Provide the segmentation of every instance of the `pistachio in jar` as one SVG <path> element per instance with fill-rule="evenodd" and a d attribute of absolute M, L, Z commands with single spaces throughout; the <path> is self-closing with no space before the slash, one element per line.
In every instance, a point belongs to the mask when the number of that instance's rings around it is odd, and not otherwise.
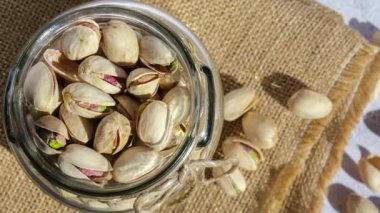
<path fill-rule="evenodd" d="M 78 70 L 78 74 L 80 79 L 87 83 L 96 87 L 107 93 L 112 94 L 116 94 L 122 91 L 127 74 L 122 68 L 115 65 L 105 58 L 98 56 L 90 56 L 80 63 Z"/>
<path fill-rule="evenodd" d="M 150 98 L 154 96 L 157 92 L 159 87 L 159 74 L 156 72 L 146 68 L 137 68 L 130 73 L 127 79 L 126 84 L 128 93 L 140 98 Z"/>
<path fill-rule="evenodd" d="M 46 64 L 42 62 L 38 62 L 28 71 L 24 82 L 23 89 L 23 93 L 26 100 L 29 104 L 31 104 L 34 110 L 51 114 L 56 110 L 61 103 L 61 100 L 58 82 L 54 73 Z"/>
<path fill-rule="evenodd" d="M 171 117 L 173 121 L 173 125 L 176 126 L 178 125 L 185 120 L 188 116 L 190 112 L 190 93 L 186 87 L 178 86 L 172 89 L 164 96 L 163 100 L 168 106 L 172 116 Z"/>
<path fill-rule="evenodd" d="M 100 153 L 111 154 L 113 155 L 121 151 L 126 145 L 128 141 L 129 137 L 131 133 L 131 128 L 129 120 L 121 114 L 115 111 L 105 117 L 100 121 L 96 130 L 94 141 L 94 147 L 96 151 Z"/>
<path fill-rule="evenodd" d="M 98 50 L 101 37 L 99 29 L 99 25 L 95 21 L 87 19 L 83 19 L 78 21 L 73 24 L 73 26 L 66 30 L 62 35 L 60 39 L 61 43 L 60 45 L 62 51 L 68 59 L 73 60 L 80 60 L 90 55 L 95 54 Z"/>
<path fill-rule="evenodd" d="M 102 185 L 104 184 L 112 178 L 112 173 L 111 175 L 112 168 L 110 163 L 104 156 L 90 148 L 82 145 L 76 144 L 71 144 L 66 147 L 64 152 L 59 156 L 58 163 L 59 167 L 63 173 L 69 176 L 80 179 L 89 180 L 94 183 Z"/>
<path fill-rule="evenodd" d="M 79 77 L 78 76 L 78 66 L 77 62 L 69 60 L 63 53 L 62 51 L 55 49 L 47 49 L 44 53 L 44 59 L 51 69 L 53 69 L 57 75 L 68 81 L 73 82 L 80 81 Z"/>
<path fill-rule="evenodd" d="M 102 36 L 102 40 L 100 45 L 104 53 L 109 60 L 116 64 L 120 66 L 134 66 L 138 60 L 139 50 L 139 46 L 137 36 L 135 32 L 129 25 L 122 21 L 116 20 L 112 20 L 101 26 Z"/>
<path fill-rule="evenodd" d="M 154 36 L 148 35 L 142 37 L 139 43 L 140 45 L 140 58 L 141 62 L 151 69 L 160 72 L 175 72 L 178 68 L 178 62 L 173 51 L 161 40 Z"/>
<path fill-rule="evenodd" d="M 48 145 L 51 149 L 58 150 L 62 149 L 66 144 L 66 140 L 70 139 L 69 138 L 67 129 L 65 125 L 62 121 L 55 117 L 51 115 L 47 115 L 42 117 L 35 121 L 36 131 L 36 132 L 43 143 Z M 58 153 L 60 152 L 55 152 Z"/>
<path fill-rule="evenodd" d="M 87 118 L 96 118 L 103 117 L 113 111 L 109 108 L 112 106 L 115 106 L 115 102 L 110 95 L 94 87 L 84 83 L 72 83 L 65 87 L 62 92 L 64 103 L 69 111 L 82 117 Z"/>

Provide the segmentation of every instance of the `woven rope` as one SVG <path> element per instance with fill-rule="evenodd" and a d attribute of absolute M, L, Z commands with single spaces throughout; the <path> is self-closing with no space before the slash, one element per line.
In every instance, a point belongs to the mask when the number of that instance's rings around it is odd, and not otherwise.
<path fill-rule="evenodd" d="M 312 211 L 318 211 L 324 190 L 339 164 L 343 148 L 353 125 L 367 100 L 361 98 L 362 90 L 371 88 L 358 87 L 362 77 L 371 79 L 375 72 L 364 73 L 376 51 L 365 44 L 359 35 L 343 25 L 341 17 L 335 13 L 310 0 L 245 0 L 235 1 L 215 0 L 211 1 L 191 0 L 146 0 L 145 2 L 152 4 L 176 16 L 195 32 L 204 43 L 221 74 L 225 92 L 245 85 L 256 89 L 261 101 L 255 109 L 273 118 L 280 129 L 280 141 L 275 148 L 264 152 L 266 160 L 256 172 L 243 172 L 249 186 L 245 192 L 234 198 L 227 197 L 216 185 L 195 187 L 191 196 L 183 203 L 162 209 L 162 212 L 260 212 L 264 209 L 271 209 L 275 212 L 308 212 L 308 207 L 312 206 Z M 4 0 L 0 6 L 1 22 L 0 53 L 1 85 L 4 85 L 8 69 L 17 52 L 31 35 L 35 31 L 44 23 L 62 11 L 85 1 L 77 0 L 56 1 L 42 0 L 37 1 L 29 0 Z M 3 129 L 0 128 L 1 145 L 0 176 L 0 212 L 76 212 L 47 196 L 28 179 L 6 147 Z M 295 117 L 284 107 L 289 96 L 302 87 L 307 87 L 330 96 L 334 101 L 336 113 L 325 120 L 312 122 Z M 242 133 L 241 120 L 234 122 L 225 122 L 222 139 L 230 135 Z M 343 126 L 350 125 L 340 131 L 336 126 Z M 356 100 L 363 100 L 358 108 Z M 355 109 L 355 114 L 351 109 L 352 102 Z M 321 178 L 322 171 L 327 178 Z M 350 113 L 354 119 L 349 120 Z M 287 172 L 283 168 L 291 168 Z M 276 194 L 277 189 L 282 193 Z M 280 178 L 286 176 L 285 181 Z"/>

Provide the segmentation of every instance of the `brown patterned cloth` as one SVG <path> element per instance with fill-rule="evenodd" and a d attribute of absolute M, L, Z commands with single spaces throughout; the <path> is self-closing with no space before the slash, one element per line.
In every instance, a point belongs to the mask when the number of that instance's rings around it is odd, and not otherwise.
<path fill-rule="evenodd" d="M 232 1 L 216 0 L 212 1 L 190 0 L 146 0 L 145 2 L 152 4 L 176 16 L 198 35 L 208 49 L 222 77 L 225 92 L 245 85 L 256 89 L 261 101 L 255 110 L 274 118 L 280 130 L 280 139 L 277 147 L 264 152 L 266 160 L 256 172 L 244 172 L 248 185 L 247 191 L 235 198 L 228 197 L 215 185 L 197 188 L 192 196 L 184 203 L 162 210 L 162 212 L 306 212 L 318 212 L 325 187 L 339 165 L 343 149 L 349 134 L 368 100 L 368 93 L 372 90 L 378 79 L 378 69 L 374 69 L 378 64 L 370 65 L 378 49 L 364 43 L 363 39 L 355 32 L 344 26 L 341 17 L 334 12 L 310 0 L 250 0 Z M 1 82 L 4 86 L 8 68 L 17 51 L 36 29 L 55 15 L 69 8 L 85 1 L 76 0 L 62 1 L 17 1 L 7 0 L 0 5 L 1 22 L 0 54 Z M 4 133 L 1 128 L 0 166 L 1 170 L 0 212 L 75 212 L 53 200 L 32 184 L 20 168 L 6 146 Z M 313 122 L 297 118 L 284 107 L 289 96 L 297 90 L 306 87 L 328 95 L 334 103 L 334 112 L 327 118 Z M 226 123 L 222 139 L 230 135 L 242 133 L 240 121 Z"/>

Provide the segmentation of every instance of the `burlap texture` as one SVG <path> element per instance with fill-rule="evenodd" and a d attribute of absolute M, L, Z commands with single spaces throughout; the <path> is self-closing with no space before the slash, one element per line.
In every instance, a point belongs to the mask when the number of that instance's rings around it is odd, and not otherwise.
<path fill-rule="evenodd" d="M 317 211 L 327 179 L 321 179 L 322 174 L 332 175 L 339 162 L 339 157 L 349 134 L 366 101 L 364 91 L 370 90 L 374 83 L 362 85 L 361 78 L 374 81 L 377 77 L 375 71 L 367 68 L 377 50 L 364 44 L 362 39 L 359 35 L 343 25 L 341 17 L 334 12 L 321 6 L 310 0 L 203 1 L 199 0 L 190 1 L 184 0 L 168 1 L 148 0 L 146 2 L 165 10 L 182 20 L 203 41 L 221 74 L 225 92 L 245 85 L 256 89 L 261 101 L 255 110 L 274 118 L 280 130 L 280 140 L 275 148 L 264 152 L 266 160 L 256 172 L 244 172 L 248 185 L 247 191 L 235 198 L 229 198 L 214 185 L 197 188 L 192 196 L 184 203 L 161 210 L 163 212 L 307 212 L 311 208 Z M 0 4 L 2 17 L 0 31 L 0 53 L 1 85 L 3 85 L 12 59 L 29 36 L 41 25 L 60 12 L 85 1 L 74 0 L 64 1 L 7 1 Z M 6 147 L 4 133 L 1 127 L 0 168 L 6 173 L 1 171 L 0 212 L 75 212 L 51 199 L 29 181 Z M 325 119 L 312 122 L 295 117 L 284 106 L 290 95 L 301 87 L 307 87 L 329 95 L 335 106 L 334 114 Z M 222 139 L 229 135 L 241 133 L 241 120 L 225 124 Z M 326 162 L 332 162 L 332 166 L 326 167 Z M 340 131 L 342 126 L 347 126 L 344 130 Z M 361 106 L 355 106 L 359 101 Z M 332 149 L 333 156 L 329 156 Z"/>

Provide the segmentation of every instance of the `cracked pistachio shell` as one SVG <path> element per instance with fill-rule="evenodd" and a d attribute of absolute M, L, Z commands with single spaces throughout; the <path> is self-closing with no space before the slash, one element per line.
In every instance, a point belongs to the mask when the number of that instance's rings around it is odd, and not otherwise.
<path fill-rule="evenodd" d="M 114 162 L 113 176 L 114 180 L 120 183 L 131 183 L 136 181 L 140 178 L 152 171 L 160 165 L 161 160 L 161 156 L 155 151 L 150 148 L 141 146 L 137 146 L 128 149 L 122 153 L 118 159 Z"/>
<path fill-rule="evenodd" d="M 225 156 L 229 158 L 234 158 L 238 159 L 240 168 L 251 171 L 257 170 L 258 166 L 260 162 L 264 161 L 264 157 L 260 149 L 255 147 L 249 140 L 240 137 L 234 136 L 226 139 L 222 144 L 222 150 Z"/>
<path fill-rule="evenodd" d="M 121 114 L 115 111 L 102 119 L 98 125 L 95 135 L 94 142 L 94 147 L 96 151 L 100 153 L 111 154 L 115 154 L 121 151 L 126 145 L 128 141 L 129 137 L 131 133 L 131 128 L 129 120 Z"/>
<path fill-rule="evenodd" d="M 46 130 L 51 133 L 55 133 L 55 138 L 52 144 L 48 143 L 51 141 L 44 141 L 45 139 L 42 135 L 37 133 L 40 142 L 44 144 L 44 146 L 43 150 L 44 150 L 48 151 L 44 153 L 51 154 L 58 154 L 62 151 L 58 149 L 65 146 L 67 142 L 65 141 L 69 139 L 69 138 L 67 129 L 64 123 L 59 119 L 51 115 L 47 115 L 41 117 L 34 122 L 35 126 L 43 129 Z M 57 144 L 57 147 L 53 146 Z"/>
<path fill-rule="evenodd" d="M 333 105 L 329 98 L 326 96 L 308 89 L 301 89 L 291 96 L 288 102 L 288 106 L 289 110 L 293 112 L 296 115 L 302 118 L 307 119 L 318 119 L 323 118 L 329 115 L 332 111 Z"/>
<path fill-rule="evenodd" d="M 123 85 L 119 83 L 120 79 L 124 79 L 123 83 L 127 77 L 127 74 L 122 68 L 115 65 L 104 57 L 94 55 L 87 58 L 80 63 L 78 70 L 78 74 L 81 80 L 100 89 L 105 92 L 111 94 L 116 94 L 122 91 Z"/>
<path fill-rule="evenodd" d="M 27 102 L 33 105 L 33 108 L 37 111 L 46 112 L 52 114 L 55 110 L 61 103 L 61 98 L 59 92 L 59 86 L 56 77 L 54 73 L 46 64 L 42 62 L 38 62 L 27 72 L 23 87 L 24 96 Z"/>
<path fill-rule="evenodd" d="M 178 68 L 177 59 L 176 61 L 175 55 L 164 42 L 156 37 L 148 35 L 150 36 L 143 36 L 139 42 L 140 46 L 140 58 L 141 62 L 150 68 L 156 71 L 161 72 L 175 72 Z"/>
<path fill-rule="evenodd" d="M 173 120 L 173 125 L 176 126 L 180 124 L 182 122 L 189 116 L 190 110 L 190 93 L 186 87 L 177 86 L 169 91 L 164 97 L 163 100 L 168 106 L 171 113 L 171 116 Z"/>
<path fill-rule="evenodd" d="M 104 53 L 109 60 L 120 66 L 131 66 L 135 65 L 138 59 L 139 52 L 139 48 L 138 41 L 135 31 L 128 25 L 124 22 L 116 20 L 112 20 L 105 24 L 102 28 L 102 40 L 100 45 Z"/>
<path fill-rule="evenodd" d="M 224 96 L 224 119 L 227 121 L 233 121 L 237 119 L 252 108 L 255 104 L 256 94 L 255 90 L 245 87 L 231 91 Z"/>
<path fill-rule="evenodd" d="M 80 60 L 90 55 L 94 54 L 98 51 L 100 39 L 101 38 L 98 24 L 92 20 L 85 19 L 87 20 L 82 20 L 78 21 L 71 27 L 64 32 L 60 38 L 61 42 L 61 49 L 66 57 L 71 60 Z"/>
<path fill-rule="evenodd" d="M 58 160 L 58 164 L 62 172 L 69 176 L 81 179 L 90 180 L 90 178 L 83 173 L 82 173 L 80 169 L 84 169 L 89 170 L 101 172 L 110 172 L 112 169 L 111 165 L 107 159 L 102 155 L 92 149 L 82 145 L 76 144 L 71 144 L 66 147 L 64 152 L 60 155 Z"/>
<path fill-rule="evenodd" d="M 69 60 L 60 50 L 54 49 L 47 49 L 44 53 L 43 55 L 46 62 L 50 67 L 50 68 L 54 70 L 56 74 L 68 81 L 75 82 L 80 80 L 78 76 L 78 66 L 77 62 Z"/>
<path fill-rule="evenodd" d="M 346 202 L 347 212 L 350 213 L 379 213 L 379 212 L 376 206 L 369 200 L 353 193 L 351 193 L 348 197 Z"/>
<path fill-rule="evenodd" d="M 246 187 L 247 187 L 245 178 L 239 169 L 236 169 L 235 171 L 228 175 L 222 178 L 217 181 L 218 184 L 225 193 L 230 196 L 236 196 L 241 193 L 245 191 Z M 214 177 L 217 177 L 226 172 L 232 167 L 230 166 L 225 166 L 223 167 L 218 167 L 214 168 L 212 172 Z"/>
<path fill-rule="evenodd" d="M 139 137 L 144 143 L 146 145 L 158 151 L 164 149 L 170 142 L 172 138 L 173 134 L 173 128 L 172 121 L 169 109 L 166 103 L 161 101 L 152 101 L 147 103 L 145 107 L 138 118 L 137 133 Z"/>
<path fill-rule="evenodd" d="M 253 145 L 262 149 L 267 149 L 271 148 L 275 146 L 278 140 L 278 130 L 276 125 L 273 120 L 269 117 L 256 112 L 250 111 L 244 115 L 242 121 L 242 125 L 244 133 Z"/>
<path fill-rule="evenodd" d="M 82 117 L 87 118 L 96 118 L 103 117 L 112 111 L 108 108 L 116 104 L 110 95 L 92 86 L 85 83 L 72 83 L 65 87 L 62 92 L 64 103 L 69 111 Z"/>
<path fill-rule="evenodd" d="M 65 123 L 68 130 L 70 136 L 75 140 L 81 143 L 86 143 L 93 138 L 94 132 L 95 132 L 95 128 L 94 123 L 90 120 L 81 117 L 69 111 L 64 104 L 62 105 L 61 105 L 59 113 L 61 120 Z"/>
<path fill-rule="evenodd" d="M 370 156 L 363 158 L 359 161 L 359 172 L 362 179 L 365 184 L 372 190 L 376 192 L 380 192 L 380 156 L 371 155 Z"/>
<path fill-rule="evenodd" d="M 158 89 L 159 85 L 159 74 L 156 72 L 146 68 L 138 68 L 134 70 L 129 74 L 129 75 L 126 82 L 127 90 L 129 93 L 137 97 L 144 98 L 149 98 L 153 97 L 156 93 Z"/>
<path fill-rule="evenodd" d="M 117 103 L 116 107 L 117 111 L 118 111 L 129 119 L 134 120 L 136 119 L 138 111 L 139 105 L 140 105 L 139 102 L 132 98 L 127 95 L 123 95 L 115 95 L 114 98 L 115 98 Z"/>

